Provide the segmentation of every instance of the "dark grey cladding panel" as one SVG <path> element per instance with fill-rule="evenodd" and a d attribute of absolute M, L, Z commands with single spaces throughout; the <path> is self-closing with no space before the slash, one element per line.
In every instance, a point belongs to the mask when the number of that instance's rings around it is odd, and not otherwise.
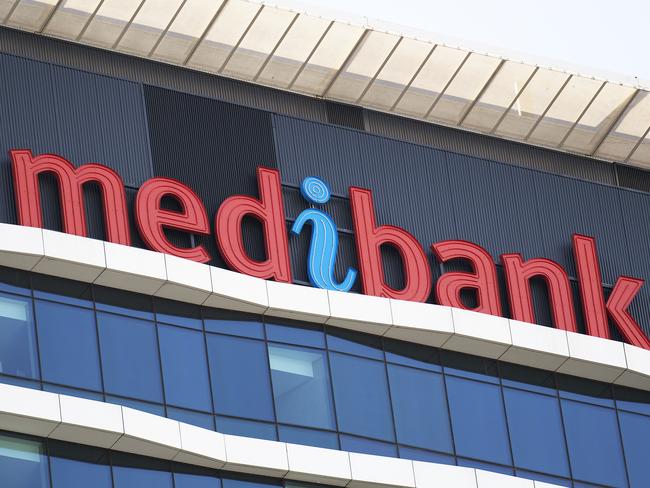
<path fill-rule="evenodd" d="M 188 93 L 227 101 L 264 110 L 316 120 L 326 121 L 326 109 L 322 100 L 264 87 L 170 65 L 63 41 L 0 27 L 0 51 L 91 72 L 176 90 Z"/>
<path fill-rule="evenodd" d="M 97 162 L 115 169 L 129 186 L 137 186 L 152 176 L 152 171 L 142 93 L 140 85 L 6 55 L 0 54 L 0 75 L 2 90 L 0 94 L 0 163 L 4 167 L 9 164 L 7 151 L 12 148 L 27 148 L 38 154 L 49 152 L 59 154 L 77 165 L 89 162 Z"/>
<path fill-rule="evenodd" d="M 193 189 L 205 204 L 211 223 L 221 202 L 234 194 L 258 195 L 256 172 L 257 166 L 276 167 L 276 161 L 271 114 L 265 112 L 210 99 L 149 86 L 144 87 L 155 176 L 165 176 L 180 180 Z M 252 256 L 263 257 L 263 240 L 257 237 L 260 231 L 255 221 L 245 221 L 247 248 Z M 213 236 L 199 237 L 199 242 L 205 245 L 211 255 L 215 257 L 215 264 L 221 265 Z"/>
<path fill-rule="evenodd" d="M 639 268 L 635 261 L 630 259 L 626 251 L 628 247 L 621 209 L 620 198 L 628 191 L 610 187 L 542 173 L 538 173 L 535 178 L 537 200 L 545 250 L 543 255 L 562 264 L 570 275 L 575 276 L 576 272 L 572 253 L 571 240 L 572 234 L 577 233 L 593 236 L 596 240 L 604 282 L 611 284 L 620 274 L 633 274 L 638 272 Z"/>
<path fill-rule="evenodd" d="M 601 183 L 616 185 L 617 183 L 613 165 L 587 158 L 474 133 L 373 111 L 365 111 L 366 130 L 386 136 L 463 154 L 524 167 Z"/>
<path fill-rule="evenodd" d="M 446 156 L 443 152 L 346 129 L 284 117 L 276 116 L 275 121 L 278 158 L 284 181 L 295 186 L 306 176 L 318 176 L 326 180 L 335 194 L 347 196 L 349 185 L 361 186 L 372 190 L 379 223 L 399 225 L 410 231 L 425 244 L 448 238 L 456 233 L 455 223 L 449 216 L 452 212 L 451 193 L 446 176 Z"/>

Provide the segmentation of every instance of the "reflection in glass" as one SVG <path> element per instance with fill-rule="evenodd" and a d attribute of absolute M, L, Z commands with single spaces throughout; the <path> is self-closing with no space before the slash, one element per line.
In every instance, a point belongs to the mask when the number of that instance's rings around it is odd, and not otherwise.
<path fill-rule="evenodd" d="M 38 378 L 38 373 L 31 300 L 21 297 L 4 294 L 0 294 L 0 373 L 29 378 Z"/>
<path fill-rule="evenodd" d="M 39 442 L 6 435 L 0 435 L 0 485 L 4 488 L 49 488 L 47 460 L 43 453 L 43 445 Z"/>
<path fill-rule="evenodd" d="M 278 422 L 330 429 L 335 427 L 327 361 L 325 352 L 289 346 L 269 345 L 268 348 L 277 418 Z"/>

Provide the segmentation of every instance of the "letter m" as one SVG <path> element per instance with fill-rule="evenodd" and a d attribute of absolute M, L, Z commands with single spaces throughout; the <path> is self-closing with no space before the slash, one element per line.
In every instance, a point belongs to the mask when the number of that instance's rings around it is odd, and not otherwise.
<path fill-rule="evenodd" d="M 86 237 L 87 231 L 83 189 L 83 185 L 90 182 L 98 184 L 102 196 L 106 238 L 112 242 L 130 246 L 130 236 L 124 184 L 120 176 L 110 168 L 99 164 L 91 163 L 75 168 L 70 162 L 56 155 L 46 154 L 34 157 L 29 150 L 9 150 L 12 162 L 14 189 L 16 200 L 18 219 L 20 225 L 43 228 L 43 220 L 38 176 L 45 173 L 54 175 L 57 179 L 64 232 Z"/>

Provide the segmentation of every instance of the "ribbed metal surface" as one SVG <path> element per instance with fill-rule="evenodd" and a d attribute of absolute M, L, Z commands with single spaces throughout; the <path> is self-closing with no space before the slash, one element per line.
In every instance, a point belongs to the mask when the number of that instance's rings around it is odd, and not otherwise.
<path fill-rule="evenodd" d="M 336 194 L 346 195 L 350 185 L 372 188 L 379 222 L 396 224 L 413 233 L 424 246 L 443 239 L 466 239 L 485 247 L 496 260 L 504 252 L 520 252 L 526 258 L 545 257 L 558 261 L 573 278 L 576 273 L 572 254 L 571 237 L 574 232 L 595 236 L 598 245 L 604 283 L 613 284 L 618 275 L 625 274 L 650 278 L 650 264 L 637 266 L 648 254 L 635 251 L 641 244 L 628 246 L 626 234 L 636 233 L 636 226 L 649 213 L 632 212 L 633 218 L 623 216 L 630 213 L 624 207 L 634 198 L 644 200 L 643 209 L 650 205 L 650 196 L 626 190 L 452 153 L 369 135 L 362 132 L 277 116 L 275 122 L 279 166 L 286 184 L 297 185 L 305 175 L 317 175 L 328 181 Z M 536 283 L 533 288 L 537 312 L 542 323 L 551 323 L 543 283 Z M 648 252 L 650 227 L 638 238 Z"/>
<path fill-rule="evenodd" d="M 166 176 L 181 180 L 192 188 L 204 203 L 211 219 L 224 199 L 235 194 L 257 195 L 256 167 L 261 166 L 276 167 L 276 162 L 271 117 L 269 113 L 214 100 L 145 85 L 144 91 L 148 116 L 154 171 L 157 176 Z M 259 231 L 254 224 L 249 222 L 250 230 L 245 233 L 249 250 L 254 257 L 263 257 L 262 240 L 253 233 Z M 222 265 L 217 253 L 213 237 L 199 239 L 215 258 L 215 263 Z"/>
<path fill-rule="evenodd" d="M 1 208 L 0 217 L 4 222 L 16 222 L 8 149 L 29 148 L 36 155 L 43 153 L 57 153 L 77 165 L 89 162 L 98 162 L 114 169 L 122 176 L 126 185 L 136 186 L 153 175 L 141 87 L 136 84 L 58 67 L 12 56 L 0 54 L 0 110 L 3 115 L 0 119 L 0 169 L 4 183 L 0 192 Z M 44 221 L 47 228 L 60 229 L 59 205 L 54 178 L 43 178 L 43 201 Z M 103 223 L 99 213 L 88 212 L 89 236 L 103 237 Z M 88 188 L 86 192 L 91 200 L 94 193 L 99 198 L 98 189 Z M 94 207 L 89 200 L 87 207 Z"/>
<path fill-rule="evenodd" d="M 393 138 L 491 160 L 591 181 L 615 185 L 616 181 L 613 166 L 607 163 L 559 152 L 463 131 L 366 110 L 366 129 L 370 132 Z"/>
<path fill-rule="evenodd" d="M 142 59 L 49 38 L 37 36 L 5 28 L 0 28 L 0 51 L 92 72 L 203 96 L 227 101 L 247 106 L 284 114 L 303 117 L 313 120 L 326 120 L 325 105 L 321 100 L 219 77 Z"/>

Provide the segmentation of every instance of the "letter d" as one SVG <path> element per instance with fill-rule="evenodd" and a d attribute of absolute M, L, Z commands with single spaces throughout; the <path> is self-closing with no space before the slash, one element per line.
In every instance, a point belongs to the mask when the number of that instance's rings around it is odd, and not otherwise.
<path fill-rule="evenodd" d="M 425 302 L 430 294 L 432 283 L 431 273 L 428 261 L 423 249 L 415 237 L 398 227 L 388 225 L 376 226 L 375 214 L 371 190 L 354 187 L 349 189 L 357 252 L 362 277 L 363 293 L 376 296 L 413 301 Z M 394 247 L 399 253 L 402 259 L 405 287 L 400 290 L 395 289 L 386 284 L 381 255 L 381 246 L 385 244 Z"/>
<path fill-rule="evenodd" d="M 272 169 L 259 167 L 257 171 L 258 188 L 260 196 L 259 200 L 249 196 L 237 195 L 227 198 L 220 207 L 215 218 L 215 227 L 217 242 L 222 256 L 233 270 L 255 277 L 289 283 L 292 282 L 288 249 L 288 241 L 279 171 Z M 265 261 L 257 261 L 248 256 L 244 246 L 242 232 L 242 219 L 247 216 L 252 216 L 263 224 L 266 255 Z"/>

